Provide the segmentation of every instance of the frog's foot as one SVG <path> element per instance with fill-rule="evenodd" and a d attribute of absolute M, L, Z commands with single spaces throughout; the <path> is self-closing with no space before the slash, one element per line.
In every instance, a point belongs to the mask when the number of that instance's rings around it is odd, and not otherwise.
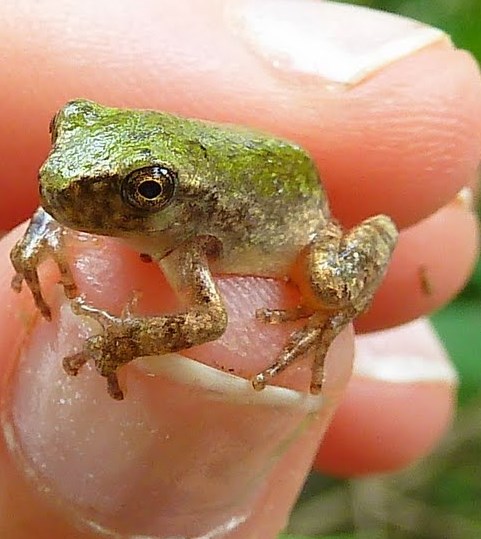
<path fill-rule="evenodd" d="M 60 225 L 46 212 L 42 208 L 38 208 L 32 217 L 26 232 L 13 248 L 10 254 L 11 261 L 15 269 L 16 273 L 12 280 L 11 286 L 16 292 L 20 292 L 24 281 L 30 289 L 37 307 L 45 319 L 51 320 L 51 310 L 43 296 L 38 275 L 38 266 L 50 256 L 54 259 L 60 271 L 60 279 L 63 286 L 65 295 L 70 299 L 74 298 L 78 291 L 65 255 L 64 237 L 65 229 Z"/>
<path fill-rule="evenodd" d="M 87 316 L 99 322 L 103 329 L 102 334 L 96 335 L 87 339 L 83 350 L 63 359 L 63 367 L 66 373 L 72 376 L 76 376 L 83 365 L 90 360 L 94 361 L 97 371 L 103 376 L 107 378 L 107 387 L 109 395 L 116 400 L 122 400 L 124 397 L 118 381 L 117 374 L 118 368 L 140 356 L 138 344 L 133 337 L 131 324 L 133 319 L 130 313 L 131 304 L 136 298 L 126 307 L 121 317 L 117 317 L 87 304 L 82 296 L 72 301 L 72 309 L 75 314 Z"/>
<path fill-rule="evenodd" d="M 293 333 L 274 363 L 251 379 L 252 384 L 255 390 L 260 391 L 275 377 L 296 361 L 311 351 L 314 352 L 314 360 L 312 366 L 312 372 L 310 392 L 316 394 L 321 391 L 324 380 L 324 364 L 328 349 L 333 340 L 352 319 L 355 314 L 350 310 L 330 317 L 321 312 L 316 313 L 310 316 L 308 322 L 299 330 Z"/>
<path fill-rule="evenodd" d="M 88 354 L 83 352 L 80 352 L 63 358 L 63 367 L 66 373 L 71 376 L 76 376 L 83 365 L 87 362 L 89 358 Z"/>
<path fill-rule="evenodd" d="M 397 239 L 397 230 L 390 218 L 383 215 L 370 218 L 346 233 L 334 222 L 328 223 L 318 234 L 309 246 L 298 256 L 296 277 L 298 286 L 306 295 L 305 300 L 316 307 L 316 312 L 309 317 L 305 326 L 293 334 L 276 360 L 272 365 L 252 378 L 252 385 L 257 390 L 262 390 L 270 380 L 298 359 L 312 350 L 314 354 L 310 392 L 317 393 L 321 391 L 324 379 L 324 362 L 329 346 L 342 329 L 369 306 L 374 294 L 384 275 Z M 302 309 L 291 311 L 265 310 L 257 314 L 258 318 L 270 323 L 287 321 L 306 317 Z"/>
<path fill-rule="evenodd" d="M 92 358 L 88 348 L 96 344 L 89 339 L 86 344 L 87 350 L 63 358 L 63 367 L 66 373 L 71 376 L 76 376 L 83 365 Z M 117 374 L 117 369 L 111 370 L 113 371 L 103 369 L 105 371 L 100 373 L 107 378 L 107 390 L 110 396 L 116 400 L 124 400 L 124 395 L 120 387 Z M 96 340 L 97 346 L 98 344 L 98 340 Z"/>

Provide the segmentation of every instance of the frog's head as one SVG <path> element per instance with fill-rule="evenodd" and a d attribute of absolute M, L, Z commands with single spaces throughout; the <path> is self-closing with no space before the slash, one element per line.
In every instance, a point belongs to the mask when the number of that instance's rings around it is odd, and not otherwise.
<path fill-rule="evenodd" d="M 90 233 L 131 238 L 153 236 L 160 245 L 166 244 L 165 251 L 194 234 L 196 221 L 195 199 L 196 172 L 202 165 L 205 155 L 189 134 L 189 121 L 163 113 L 108 108 L 86 100 L 76 100 L 68 103 L 56 114 L 51 123 L 52 149 L 39 174 L 41 202 L 46 211 L 65 226 Z"/>

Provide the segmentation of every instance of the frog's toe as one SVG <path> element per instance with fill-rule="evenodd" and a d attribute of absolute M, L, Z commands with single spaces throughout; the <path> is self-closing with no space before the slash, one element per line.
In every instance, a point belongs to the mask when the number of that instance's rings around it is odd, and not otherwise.
<path fill-rule="evenodd" d="M 34 294 L 35 299 L 35 303 L 40 312 L 44 319 L 48 320 L 46 321 L 51 321 L 52 319 L 51 309 L 50 308 L 43 298 L 43 297 L 39 292 L 38 297 Z"/>
<path fill-rule="evenodd" d="M 41 290 L 39 286 L 30 285 L 30 289 L 36 306 L 42 315 L 47 321 L 51 321 L 52 317 L 51 311 L 50 307 L 43 297 Z"/>
<path fill-rule="evenodd" d="M 29 262 L 24 260 L 23 264 L 18 264 L 14 267 L 17 271 L 11 281 L 11 287 L 15 292 L 19 293 L 22 291 L 24 281 L 30 290 L 36 306 L 39 310 L 44 318 L 49 321 L 51 320 L 51 310 L 44 298 L 42 294 L 37 270 Z"/>
<path fill-rule="evenodd" d="M 260 373 L 250 379 L 252 386 L 256 391 L 260 391 L 264 389 L 267 383 L 266 377 L 264 373 Z"/>
<path fill-rule="evenodd" d="M 74 297 L 70 304 L 71 309 L 74 314 L 79 315 L 81 315 L 88 314 L 84 312 L 86 307 L 85 299 L 85 295 Z"/>
<path fill-rule="evenodd" d="M 71 309 L 74 314 L 81 316 L 87 316 L 97 321 L 104 329 L 117 321 L 117 318 L 111 315 L 105 311 L 101 309 L 96 308 L 92 306 L 87 303 L 84 295 L 76 296 L 71 302 Z"/>
<path fill-rule="evenodd" d="M 63 286 L 64 292 L 67 298 L 71 300 L 77 298 L 78 296 L 78 289 L 75 283 L 63 283 Z"/>
<path fill-rule="evenodd" d="M 79 353 L 64 357 L 62 364 L 65 371 L 68 375 L 72 376 L 76 376 L 81 368 L 89 359 L 88 355 L 84 352 L 79 352 Z"/>
<path fill-rule="evenodd" d="M 57 264 L 60 274 L 60 281 L 63 287 L 65 295 L 69 299 L 75 298 L 78 294 L 78 289 L 76 284 L 68 262 L 65 257 L 63 243 L 59 243 L 52 247 L 52 254 Z"/>
<path fill-rule="evenodd" d="M 120 387 L 118 379 L 116 372 L 113 372 L 107 376 L 107 389 L 109 394 L 113 399 L 118 400 L 123 400 L 124 396 L 123 392 Z"/>
<path fill-rule="evenodd" d="M 15 292 L 20 293 L 22 289 L 22 285 L 24 280 L 23 274 L 19 273 L 16 273 L 12 279 L 11 282 L 11 287 Z"/>
<path fill-rule="evenodd" d="M 321 393 L 323 385 L 323 381 L 315 381 L 313 380 L 310 385 L 310 393 L 314 395 L 317 395 Z"/>

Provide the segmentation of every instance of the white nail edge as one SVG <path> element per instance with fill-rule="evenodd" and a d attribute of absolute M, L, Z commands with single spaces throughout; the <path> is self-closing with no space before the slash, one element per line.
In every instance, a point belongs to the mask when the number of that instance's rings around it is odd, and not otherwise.
<path fill-rule="evenodd" d="M 354 376 L 393 383 L 443 383 L 451 385 L 456 385 L 458 381 L 458 374 L 450 361 L 429 320 L 421 318 L 402 325 L 370 334 L 356 336 L 356 356 L 353 371 Z M 431 339 L 419 348 L 415 339 L 416 331 L 428 332 L 426 336 Z M 391 352 L 391 346 L 397 347 L 395 353 Z M 434 355 L 433 360 L 428 360 L 427 355 Z M 404 343 L 403 350 L 399 350 L 399 345 Z"/>
<path fill-rule="evenodd" d="M 326 399 L 321 395 L 313 395 L 278 386 L 267 385 L 263 391 L 255 391 L 250 381 L 235 375 L 224 372 L 177 353 L 147 356 L 132 361 L 136 366 L 149 376 L 163 375 L 183 384 L 201 387 L 210 392 L 209 398 L 247 405 L 283 406 L 292 408 L 297 407 L 306 413 L 315 413 L 325 405 Z M 86 327 L 89 334 L 96 334 L 101 333 L 102 329 L 99 323 L 87 316 L 76 316 Z M 69 304 L 64 305 L 65 309 L 69 308 Z"/>
<path fill-rule="evenodd" d="M 224 537 L 227 532 L 235 531 L 238 527 L 247 521 L 248 517 L 232 517 L 228 522 L 217 527 L 210 532 L 206 534 L 199 536 L 192 537 L 192 539 L 220 539 Z M 136 535 L 129 538 L 130 539 L 157 539 L 157 536 Z M 184 536 L 173 536 L 166 539 L 189 539 Z"/>
<path fill-rule="evenodd" d="M 325 399 L 320 395 L 313 395 L 282 387 L 269 385 L 262 391 L 256 392 L 249 381 L 229 373 L 226 373 L 179 354 L 172 353 L 160 356 L 151 356 L 136 360 L 135 364 L 144 372 L 151 376 L 164 375 L 178 382 L 203 388 L 211 393 L 210 398 L 241 404 L 275 406 L 297 407 L 308 413 L 317 412 L 324 404 Z"/>
<path fill-rule="evenodd" d="M 279 54 L 277 45 L 266 41 L 263 30 L 262 21 L 255 26 L 256 22 L 250 24 L 254 29 L 248 33 L 248 40 L 252 43 L 262 42 L 261 51 L 274 68 L 279 69 L 287 57 L 292 70 L 321 77 L 333 84 L 332 89 L 339 85 L 351 86 L 359 83 L 384 67 L 434 44 L 445 42 L 449 46 L 454 47 L 450 36 L 442 30 L 403 16 L 387 12 L 381 12 L 362 6 L 355 6 L 358 11 L 371 11 L 377 15 L 386 18 L 397 19 L 405 25 L 410 25 L 410 33 L 404 37 L 399 37 L 390 42 L 380 45 L 375 53 L 371 50 L 365 54 L 358 54 L 353 62 L 349 55 L 345 53 L 326 39 L 317 60 L 310 58 L 293 58 L 281 45 Z M 325 4 L 339 12 L 339 18 L 342 18 L 342 11 L 347 9 L 351 10 L 354 6 L 349 6 L 336 2 L 320 1 L 319 5 Z M 236 6 L 228 4 L 227 12 L 235 21 L 239 16 L 233 10 Z M 319 61 L 319 57 L 330 57 L 328 62 Z M 284 33 L 289 31 L 287 26 Z"/>
<path fill-rule="evenodd" d="M 360 67 L 357 71 L 331 79 L 332 81 L 354 86 L 382 68 L 412 54 L 436 43 L 444 42 L 452 43 L 450 37 L 440 29 L 424 27 L 418 34 L 405 37 L 384 45 L 378 50 L 376 54 L 369 53 L 365 58 L 359 61 Z"/>
<path fill-rule="evenodd" d="M 371 359 L 363 356 L 362 361 L 355 361 L 354 365 L 353 374 L 358 377 L 364 377 L 381 381 L 393 383 L 403 383 L 441 382 L 451 384 L 455 384 L 458 379 L 457 373 L 449 363 L 432 363 L 426 362 L 425 358 L 415 355 L 406 354 L 402 356 L 387 356 L 384 362 L 376 358 Z"/>

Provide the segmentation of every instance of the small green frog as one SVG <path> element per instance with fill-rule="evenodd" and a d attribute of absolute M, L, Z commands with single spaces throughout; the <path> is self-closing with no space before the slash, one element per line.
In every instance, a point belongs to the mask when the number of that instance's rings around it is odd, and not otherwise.
<path fill-rule="evenodd" d="M 312 159 L 304 150 L 292 143 L 240 127 L 215 124 L 153 111 L 110 108 L 79 98 L 66 104 L 51 120 L 52 149 L 39 173 L 41 207 L 36 211 L 24 236 L 12 250 L 11 257 L 16 273 L 11 286 L 18 291 L 25 280 L 43 317 L 50 320 L 51 314 L 40 287 L 37 266 L 50 255 L 58 265 L 64 290 L 76 313 L 90 316 L 101 322 L 103 333 L 88 339 L 82 352 L 64 358 L 63 365 L 68 375 L 76 375 L 83 364 L 92 358 L 99 373 L 107 379 L 108 392 L 115 400 L 124 398 L 116 375 L 119 368 L 137 357 L 176 352 L 221 337 L 229 321 L 224 304 L 212 274 L 232 274 L 291 279 L 301 291 L 302 305 L 291 310 L 263 309 L 256 312 L 257 318 L 269 324 L 304 319 L 304 326 L 293 333 L 272 365 L 251 379 L 256 391 L 307 352 L 313 351 L 311 393 L 320 392 L 324 376 L 324 361 L 329 345 L 345 326 L 368 307 L 385 272 L 398 235 L 392 220 L 384 215 L 373 216 L 345 233 L 330 214 L 327 199 Z M 130 313 L 117 317 L 89 305 L 77 296 L 77 289 L 64 252 L 64 233 L 68 229 L 121 238 L 160 265 L 169 282 L 190 308 L 176 314 L 149 317 L 135 316 Z"/>

